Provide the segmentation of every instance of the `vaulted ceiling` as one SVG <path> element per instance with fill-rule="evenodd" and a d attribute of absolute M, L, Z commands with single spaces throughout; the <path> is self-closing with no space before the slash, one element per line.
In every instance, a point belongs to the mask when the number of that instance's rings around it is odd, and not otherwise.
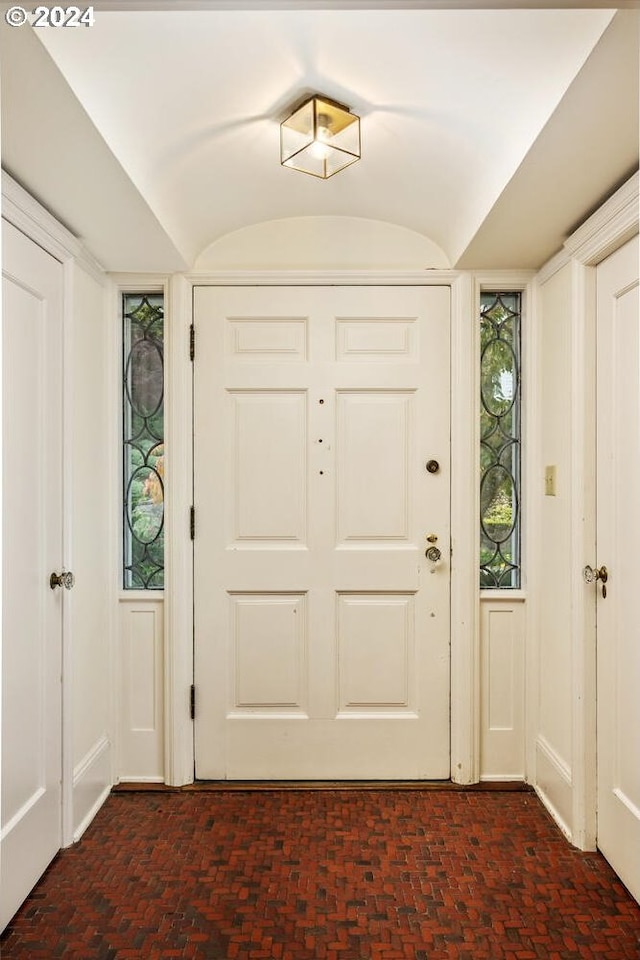
<path fill-rule="evenodd" d="M 537 267 L 557 250 L 568 233 L 638 167 L 638 12 L 607 7 L 487 4 L 290 2 L 96 2 L 94 26 L 65 29 L 2 28 L 3 165 L 84 240 L 106 269 L 167 271 L 188 268 L 207 245 L 249 225 L 291 217 L 338 216 L 383 221 L 428 237 L 443 250 L 443 262 L 462 267 Z M 279 166 L 279 122 L 304 94 L 317 91 L 348 105 L 362 118 L 362 160 L 326 182 Z"/>

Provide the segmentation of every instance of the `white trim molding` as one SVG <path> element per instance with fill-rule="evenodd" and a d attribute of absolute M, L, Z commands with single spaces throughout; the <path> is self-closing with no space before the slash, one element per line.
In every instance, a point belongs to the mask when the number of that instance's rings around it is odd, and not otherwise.
<path fill-rule="evenodd" d="M 595 266 L 627 241 L 638 233 L 640 209 L 640 174 L 636 172 L 628 181 L 576 230 L 565 242 L 563 248 L 542 267 L 537 276 L 538 283 L 543 284 L 573 258 L 584 265 Z"/>
<path fill-rule="evenodd" d="M 185 278 L 191 285 L 226 286 L 374 286 L 410 286 L 439 285 L 450 286 L 461 273 L 454 270 L 439 270 L 432 269 L 424 271 L 400 270 L 393 271 L 363 270 L 354 271 L 348 270 L 328 271 L 324 270 L 252 271 L 229 271 L 194 273 L 187 274 Z"/>
<path fill-rule="evenodd" d="M 452 282 L 451 325 L 451 527 L 451 778 L 455 783 L 468 784 L 479 781 L 480 759 L 479 719 L 480 715 L 480 644 L 478 559 L 479 554 L 479 345 L 478 302 L 471 277 L 462 274 Z M 477 415 L 469 417 L 469 411 L 475 411 Z"/>
<path fill-rule="evenodd" d="M 570 236 L 564 244 L 564 248 L 571 257 L 586 265 L 595 266 L 638 232 L 639 216 L 639 193 L 640 175 L 636 172 L 631 178 Z"/>
<path fill-rule="evenodd" d="M 193 723 L 190 717 L 190 690 L 194 675 L 193 658 L 193 546 L 189 531 L 190 508 L 193 504 L 193 469 L 192 442 L 193 420 L 192 397 L 192 367 L 189 350 L 189 333 L 192 320 L 192 286 L 184 277 L 175 276 L 170 284 L 169 321 L 165 334 L 167 347 L 165 422 L 166 457 L 165 462 L 166 496 L 165 581 L 165 779 L 169 785 L 179 786 L 192 782 L 194 778 L 194 746 Z"/>
<path fill-rule="evenodd" d="M 570 476 L 570 496 L 572 507 L 570 554 L 571 585 L 572 691 L 573 706 L 572 727 L 573 762 L 572 767 L 572 841 L 580 849 L 595 849 L 597 832 L 596 797 L 597 758 L 596 753 L 596 613 L 592 591 L 585 590 L 582 573 L 585 564 L 596 555 L 596 337 L 596 269 L 575 260 L 571 265 L 574 300 L 572 312 L 571 351 L 571 408 L 572 440 Z"/>
<path fill-rule="evenodd" d="M 105 284 L 105 271 L 95 258 L 89 253 L 80 240 L 51 214 L 3 169 L 2 174 L 2 216 L 62 263 L 72 259 L 100 284 Z"/>

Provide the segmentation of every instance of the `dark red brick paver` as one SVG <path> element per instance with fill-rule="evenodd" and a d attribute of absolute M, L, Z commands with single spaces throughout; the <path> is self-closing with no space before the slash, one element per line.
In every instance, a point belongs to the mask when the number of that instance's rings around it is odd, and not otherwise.
<path fill-rule="evenodd" d="M 0 940 L 1 960 L 36 960 L 63 957 L 93 960 L 184 958 L 215 960 L 549 960 L 640 958 L 640 909 L 599 854 L 582 854 L 569 846 L 532 793 L 379 790 L 153 793 L 112 794 L 79 844 L 61 853 Z"/>

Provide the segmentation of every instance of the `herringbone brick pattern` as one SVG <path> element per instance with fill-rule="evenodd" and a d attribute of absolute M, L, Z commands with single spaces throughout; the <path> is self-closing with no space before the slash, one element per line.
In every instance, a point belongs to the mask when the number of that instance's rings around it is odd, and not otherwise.
<path fill-rule="evenodd" d="M 581 854 L 569 846 L 531 793 L 481 793 L 384 790 L 276 791 L 261 792 L 113 794 L 78 845 L 60 854 L 1 939 L 1 960 L 36 960 L 62 957 L 89 960 L 188 958 L 211 960 L 555 960 L 640 958 L 640 910 L 599 854 Z"/>

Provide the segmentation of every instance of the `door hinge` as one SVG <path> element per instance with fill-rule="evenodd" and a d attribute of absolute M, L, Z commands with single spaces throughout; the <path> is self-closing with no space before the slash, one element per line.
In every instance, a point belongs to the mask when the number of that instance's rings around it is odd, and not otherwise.
<path fill-rule="evenodd" d="M 190 688 L 190 716 L 191 720 L 195 720 L 195 686 L 193 683 Z"/>
<path fill-rule="evenodd" d="M 195 539 L 195 507 L 192 505 L 190 508 L 190 539 L 193 540 Z"/>
<path fill-rule="evenodd" d="M 195 356 L 195 328 L 194 324 L 191 324 L 189 334 L 189 349 L 190 359 L 193 363 Z"/>

